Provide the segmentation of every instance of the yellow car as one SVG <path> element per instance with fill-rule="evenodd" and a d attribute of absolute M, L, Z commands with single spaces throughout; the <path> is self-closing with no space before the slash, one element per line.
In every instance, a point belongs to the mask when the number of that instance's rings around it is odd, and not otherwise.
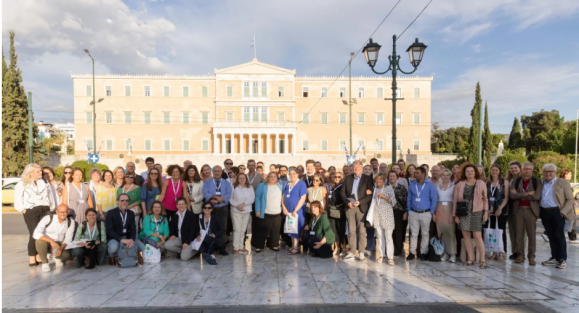
<path fill-rule="evenodd" d="M 17 181 L 13 181 L 3 184 L 2 189 L 2 204 L 5 205 L 13 205 L 14 203 L 14 190 L 17 183 Z"/>
<path fill-rule="evenodd" d="M 575 200 L 579 200 L 579 184 L 571 184 L 572 186 L 573 192 L 573 196 Z"/>

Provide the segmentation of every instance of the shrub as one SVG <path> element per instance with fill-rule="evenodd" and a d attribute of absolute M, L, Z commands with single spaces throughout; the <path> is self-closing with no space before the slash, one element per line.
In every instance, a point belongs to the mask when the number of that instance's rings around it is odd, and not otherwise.
<path fill-rule="evenodd" d="M 546 164 L 551 163 L 556 165 L 559 172 L 563 167 L 572 171 L 574 167 L 574 162 L 568 156 L 555 154 L 554 156 L 550 155 L 544 155 L 538 157 L 532 161 L 534 166 L 534 177 L 542 177 L 542 167 Z"/>
<path fill-rule="evenodd" d="M 509 163 L 516 160 L 520 162 L 521 164 L 528 161 L 527 157 L 522 154 L 523 153 L 512 151 L 508 151 L 508 150 L 501 156 L 497 157 L 497 158 L 494 163 L 495 164 L 499 165 L 504 176 L 508 173 L 509 167 Z"/>
<path fill-rule="evenodd" d="M 554 157 L 559 155 L 558 153 L 551 151 L 538 151 L 540 152 L 536 152 L 529 154 L 528 159 L 531 163 L 532 162 L 536 159 L 543 156 L 547 156 Z"/>
<path fill-rule="evenodd" d="M 460 165 L 468 160 L 463 156 L 461 156 L 456 159 L 452 160 L 445 160 L 440 162 L 440 164 L 442 164 L 446 166 L 446 168 L 451 169 L 454 164 L 456 164 Z"/>
<path fill-rule="evenodd" d="M 76 161 L 70 165 L 74 168 L 77 167 L 83 170 L 83 181 L 87 181 L 90 179 L 89 176 L 89 172 L 92 167 L 93 169 L 93 167 L 92 163 L 88 163 L 87 161 Z M 108 166 L 103 164 L 97 163 L 96 167 L 100 170 L 109 169 Z"/>

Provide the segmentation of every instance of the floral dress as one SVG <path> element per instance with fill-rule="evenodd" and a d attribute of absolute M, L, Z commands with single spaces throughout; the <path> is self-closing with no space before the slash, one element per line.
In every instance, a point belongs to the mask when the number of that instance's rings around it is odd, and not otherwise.
<path fill-rule="evenodd" d="M 386 186 L 380 189 L 376 188 L 374 194 L 374 198 L 377 202 L 377 205 L 375 206 L 373 215 L 374 221 L 374 228 L 378 228 L 390 230 L 394 230 L 394 222 L 393 205 L 384 199 L 377 197 L 377 194 L 381 193 L 390 198 L 393 204 L 396 205 L 396 200 L 394 191 L 391 186 Z"/>

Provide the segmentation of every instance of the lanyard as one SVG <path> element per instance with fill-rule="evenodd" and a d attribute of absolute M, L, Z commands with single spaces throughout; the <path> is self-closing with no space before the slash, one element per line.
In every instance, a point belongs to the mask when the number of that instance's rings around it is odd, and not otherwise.
<path fill-rule="evenodd" d="M 543 189 L 546 190 L 544 198 L 545 197 L 550 193 L 548 192 L 551 192 L 555 182 L 557 178 L 555 178 L 550 182 L 552 183 L 545 183 L 545 182 L 543 179 L 544 185 Z M 548 189 L 546 188 L 548 184 L 551 185 L 551 188 Z"/>
<path fill-rule="evenodd" d="M 155 228 L 155 232 L 158 233 L 158 231 L 160 224 L 162 220 L 161 217 L 158 221 L 153 215 L 153 222 L 156 224 Z"/>
<path fill-rule="evenodd" d="M 95 233 L 96 235 L 97 226 L 96 221 L 93 229 L 93 231 L 91 234 L 90 227 L 87 222 L 87 229 L 89 237 L 89 239 L 93 240 Z"/>
<path fill-rule="evenodd" d="M 121 212 L 120 213 L 122 221 L 123 227 L 124 228 L 125 228 L 126 222 L 126 218 L 127 212 L 125 211 L 124 215 L 121 210 Z"/>
<path fill-rule="evenodd" d="M 316 200 L 317 197 L 320 192 L 321 194 L 321 189 L 319 186 L 317 190 L 313 189 L 312 190 L 314 200 Z M 323 198 L 322 201 L 323 203 Z"/>
<path fill-rule="evenodd" d="M 497 183 L 494 187 L 492 183 L 491 184 L 491 197 L 494 197 L 494 194 L 496 190 L 498 187 L 498 181 L 497 179 Z"/>
<path fill-rule="evenodd" d="M 529 181 L 529 183 L 528 183 L 526 188 L 525 189 L 524 186 L 524 180 L 523 182 L 522 189 L 523 187 L 524 189 L 523 190 L 523 192 L 527 192 L 529 186 L 532 182 L 532 177 Z"/>
<path fill-rule="evenodd" d="M 80 196 L 80 200 L 84 200 L 83 195 L 83 191 L 82 193 L 83 187 L 82 189 L 82 184 L 81 182 L 80 190 L 76 187 L 77 186 L 73 183 L 70 184 L 73 185 L 74 188 L 79 192 Z M 124 188 L 123 191 L 124 193 Z"/>
<path fill-rule="evenodd" d="M 288 195 L 291 194 L 292 189 L 294 188 L 297 183 L 294 183 L 294 185 L 292 188 L 292 184 L 291 182 L 287 184 L 288 188 Z"/>
<path fill-rule="evenodd" d="M 309 178 L 306 173 L 306 176 L 307 186 L 310 187 L 310 183 Z"/>
<path fill-rule="evenodd" d="M 205 229 L 207 232 L 210 224 L 211 218 L 210 216 L 209 221 L 205 222 L 205 220 L 204 218 Z"/>
<path fill-rule="evenodd" d="M 251 185 L 252 184 L 254 180 L 257 175 L 256 172 L 251 180 L 249 180 L 249 184 Z"/>
<path fill-rule="evenodd" d="M 217 186 L 217 184 L 214 178 L 213 181 L 213 182 L 215 186 L 216 190 L 216 192 L 220 192 L 221 190 L 221 181 L 219 181 L 219 186 Z"/>
<path fill-rule="evenodd" d="M 131 184 L 130 188 L 129 186 L 129 192 L 131 190 L 134 184 Z M 126 194 L 125 188 L 124 186 L 122 190 L 124 194 L 125 192 Z"/>
<path fill-rule="evenodd" d="M 179 191 L 181 185 L 179 180 L 175 186 L 175 182 L 174 184 L 173 179 L 171 179 L 171 185 L 174 192 L 175 200 L 176 201 L 178 191 Z"/>
<path fill-rule="evenodd" d="M 312 231 L 313 231 L 315 226 L 319 219 L 319 215 L 315 220 L 312 220 Z"/>
<path fill-rule="evenodd" d="M 415 186 L 418 198 L 420 198 L 420 195 L 424 188 L 426 184 L 426 180 L 423 184 L 422 188 L 421 189 L 419 193 L 418 188 L 418 182 Z"/>

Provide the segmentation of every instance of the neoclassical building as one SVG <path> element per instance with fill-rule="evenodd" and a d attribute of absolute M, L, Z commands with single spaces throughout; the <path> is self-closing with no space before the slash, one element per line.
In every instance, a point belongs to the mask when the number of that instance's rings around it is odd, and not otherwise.
<path fill-rule="evenodd" d="M 101 146 L 101 153 L 109 154 L 162 155 L 219 155 L 230 154 L 253 155 L 344 155 L 344 147 L 349 147 L 349 134 L 348 77 L 296 76 L 296 71 L 277 67 L 254 59 L 250 62 L 223 69 L 215 69 L 214 75 L 201 76 L 179 75 L 123 75 L 97 74 L 94 92 L 91 74 L 73 74 L 75 126 L 76 130 L 75 154 L 86 155 L 86 143 L 92 147 L 93 130 L 92 121 L 92 92 L 97 99 L 104 98 L 96 107 L 97 149 Z M 356 100 L 352 107 L 353 148 L 361 147 L 360 155 L 380 154 L 382 158 L 391 158 L 392 102 L 383 98 L 391 98 L 391 77 L 352 77 L 352 97 Z M 431 102 L 431 77 L 398 77 L 399 95 L 405 99 L 397 102 L 397 153 L 430 154 Z"/>

